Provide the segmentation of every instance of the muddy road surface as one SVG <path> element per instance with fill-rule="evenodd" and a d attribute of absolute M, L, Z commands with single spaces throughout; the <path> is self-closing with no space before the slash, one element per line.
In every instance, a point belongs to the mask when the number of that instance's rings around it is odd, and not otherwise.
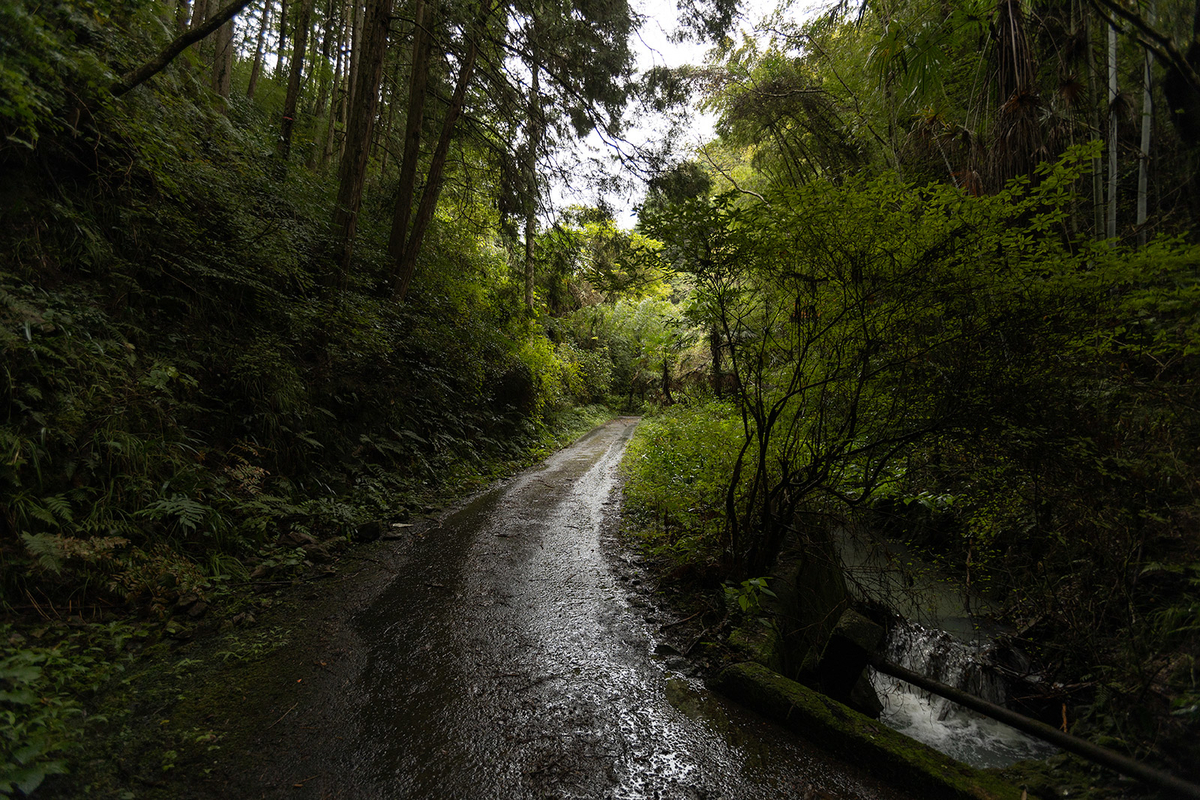
<path fill-rule="evenodd" d="M 667 800 L 778 798 L 893 798 L 899 795 L 791 734 L 707 692 L 687 660 L 663 640 L 662 630 L 671 620 L 640 583 L 636 557 L 617 543 L 614 534 L 619 501 L 617 467 L 637 420 L 623 417 L 598 428 L 540 466 L 499 485 L 394 545 L 401 552 L 378 589 L 354 611 L 334 611 L 310 624 L 325 649 L 279 677 L 280 686 L 290 683 L 297 698 L 291 709 L 282 695 L 273 702 L 284 718 L 258 730 L 256 763 L 242 786 L 248 796 L 379 798 L 660 798 Z"/>

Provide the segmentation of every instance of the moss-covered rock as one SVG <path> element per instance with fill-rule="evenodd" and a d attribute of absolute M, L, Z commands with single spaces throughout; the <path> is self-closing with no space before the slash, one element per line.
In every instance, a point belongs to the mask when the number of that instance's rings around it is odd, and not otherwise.
<path fill-rule="evenodd" d="M 844 756 L 851 756 L 865 767 L 897 786 L 927 798 L 990 800 L 1019 800 L 1021 792 L 992 775 L 962 764 L 863 715 L 842 704 L 772 671 L 759 663 L 747 662 L 726 667 L 715 680 L 713 688 L 781 722 L 799 734 Z"/>
<path fill-rule="evenodd" d="M 782 647 L 779 634 L 776 628 L 762 624 L 757 621 L 752 621 L 732 631 L 727 640 L 728 646 L 744 659 L 756 662 L 775 672 L 783 672 Z"/>

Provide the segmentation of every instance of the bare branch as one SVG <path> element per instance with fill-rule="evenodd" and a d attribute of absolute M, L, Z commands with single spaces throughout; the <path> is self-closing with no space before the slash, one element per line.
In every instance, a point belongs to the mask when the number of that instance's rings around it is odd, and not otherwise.
<path fill-rule="evenodd" d="M 1125 7 L 1115 0 L 1090 0 L 1091 4 L 1107 19 L 1109 13 L 1128 22 L 1144 37 L 1143 43 L 1155 52 L 1158 57 L 1177 70 L 1188 83 L 1193 91 L 1200 95 L 1200 76 L 1169 36 L 1159 31 L 1140 14 Z"/>

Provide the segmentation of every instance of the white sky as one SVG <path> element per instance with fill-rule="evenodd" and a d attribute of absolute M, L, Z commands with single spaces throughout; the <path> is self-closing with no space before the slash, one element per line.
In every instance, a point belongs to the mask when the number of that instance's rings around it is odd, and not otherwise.
<path fill-rule="evenodd" d="M 688 42 L 680 44 L 669 41 L 669 35 L 675 29 L 677 15 L 676 0 L 632 0 L 633 9 L 648 18 L 633 42 L 639 72 L 643 72 L 655 66 L 677 67 L 686 64 L 700 65 L 704 63 L 709 47 Z M 741 0 L 741 12 L 735 24 L 738 31 L 731 35 L 738 40 L 744 35 L 754 35 L 755 26 L 776 11 L 782 0 Z M 684 148 L 694 148 L 712 139 L 715 122 L 714 115 L 697 113 L 683 141 Z M 583 186 L 572 189 L 561 187 L 554 192 L 555 205 L 561 207 L 572 204 L 594 204 L 597 199 L 591 189 Z M 631 227 L 635 221 L 633 206 L 640 202 L 643 191 L 639 186 L 632 197 L 606 199 L 617 207 L 617 224 L 623 227 Z M 662 121 L 638 120 L 625 135 L 633 142 L 653 141 L 663 135 Z M 810 9 L 819 4 L 813 0 L 793 0 L 796 9 L 788 13 L 806 16 L 812 13 Z M 592 150 L 600 150 L 599 140 L 595 138 L 587 144 Z"/>

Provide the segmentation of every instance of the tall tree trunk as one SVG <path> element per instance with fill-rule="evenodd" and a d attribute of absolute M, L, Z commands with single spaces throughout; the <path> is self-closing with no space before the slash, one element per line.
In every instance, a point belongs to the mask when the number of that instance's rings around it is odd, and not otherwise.
<path fill-rule="evenodd" d="M 215 92 L 223 98 L 228 99 L 231 91 L 234 49 L 234 21 L 230 19 L 218 28 L 215 38 L 214 58 L 212 76 L 212 86 Z"/>
<path fill-rule="evenodd" d="M 431 53 L 430 20 L 426 17 L 424 0 L 416 0 L 414 7 L 414 30 L 413 34 L 409 92 L 404 145 L 398 184 L 397 197 L 389 239 L 389 254 L 398 265 L 403 256 L 410 226 L 418 163 L 420 155 L 420 136 L 423 120 Z M 394 277 L 394 282 L 398 282 L 398 277 Z"/>
<path fill-rule="evenodd" d="M 260 19 L 259 29 L 257 34 L 255 55 L 247 88 L 247 99 L 253 99 L 262 70 L 265 36 L 270 20 L 274 0 L 265 0 L 264 7 Z"/>
<path fill-rule="evenodd" d="M 301 0 L 294 39 L 294 48 L 283 112 L 279 153 L 281 163 L 286 165 L 290 152 L 296 112 L 300 90 L 308 38 L 313 0 Z"/>
<path fill-rule="evenodd" d="M 1151 52 L 1148 48 L 1144 56 L 1143 79 L 1143 95 L 1141 137 L 1139 152 L 1138 188 L 1136 220 L 1139 249 L 1147 244 L 1146 224 L 1148 216 L 1148 188 L 1153 108 L 1152 103 L 1152 76 L 1151 71 L 1153 58 Z M 1154 2 L 1151 0 L 1148 12 L 1149 21 L 1153 25 L 1155 15 Z"/>
<path fill-rule="evenodd" d="M 538 177 L 536 172 L 537 158 L 542 145 L 543 129 L 540 102 L 540 69 L 538 61 L 539 53 L 535 42 L 531 55 L 531 81 L 529 97 L 526 162 L 524 166 L 526 187 L 524 233 L 525 256 L 524 267 L 524 296 L 526 312 L 533 313 L 533 291 L 535 272 L 535 253 L 536 215 L 539 199 Z M 533 31 L 532 39 L 536 42 L 537 32 L 537 18 L 532 21 Z"/>
<path fill-rule="evenodd" d="M 460 66 L 458 78 L 443 124 L 439 139 L 431 159 L 425 185 L 412 227 L 396 265 L 394 281 L 394 296 L 397 301 L 403 301 L 408 290 L 425 234 L 435 212 L 442 185 L 442 178 L 452 136 L 463 107 L 467 89 L 472 79 L 478 54 L 477 40 L 472 30 L 470 36 L 467 53 Z"/>
<path fill-rule="evenodd" d="M 289 0 L 281 0 L 281 4 L 279 16 L 279 35 L 277 51 L 277 57 L 273 77 L 276 82 L 282 79 L 285 64 L 287 23 L 287 17 L 289 5 Z"/>
<path fill-rule="evenodd" d="M 176 8 L 174 26 L 176 35 L 181 34 L 189 29 L 189 18 L 192 11 L 192 3 L 188 0 L 181 0 Z"/>
<path fill-rule="evenodd" d="M 1090 106 L 1090 126 L 1096 138 L 1101 138 L 1100 117 L 1098 108 L 1100 94 L 1095 52 L 1094 28 L 1089 14 L 1085 21 L 1088 42 L 1087 51 L 1089 82 L 1089 92 L 1092 99 Z M 1103 239 L 1105 228 L 1103 172 L 1101 155 L 1093 158 L 1092 173 L 1092 191 L 1094 235 L 1096 239 Z"/>
<path fill-rule="evenodd" d="M 358 77 L 364 31 L 364 20 L 365 8 L 362 0 L 349 0 L 349 5 L 352 10 L 351 39 L 351 45 L 348 75 L 349 75 L 349 86 L 348 91 L 350 99 L 358 96 L 357 91 Z"/>
<path fill-rule="evenodd" d="M 195 33 L 203 29 L 210 15 L 210 11 L 216 0 L 195 0 L 191 21 L 189 25 L 189 31 Z M 207 59 L 208 50 L 206 37 L 198 39 L 192 50 L 202 59 Z"/>
<path fill-rule="evenodd" d="M 368 0 L 362 32 L 363 36 L 357 80 L 346 131 L 344 151 L 339 168 L 339 188 L 333 223 L 337 232 L 339 248 L 338 259 L 340 285 L 345 286 L 347 282 L 367 166 L 373 124 L 376 112 L 378 89 L 381 78 L 392 8 L 392 0 Z"/>
<path fill-rule="evenodd" d="M 196 30 L 200 28 L 207 19 L 209 7 L 211 0 L 195 0 L 193 7 L 193 11 L 189 25 L 189 30 Z"/>
<path fill-rule="evenodd" d="M 386 178 L 390 149 L 388 145 L 391 143 L 395 111 L 399 101 L 398 89 L 400 76 L 401 60 L 397 58 L 390 82 L 390 88 L 386 119 L 378 139 L 384 143 L 381 154 L 379 174 L 381 182 Z"/>
<path fill-rule="evenodd" d="M 343 85 L 345 19 L 338 22 L 338 31 L 335 45 L 337 50 L 325 135 L 321 147 L 314 150 L 309 166 L 323 171 L 332 157 L 333 149 L 335 124 L 338 119 L 344 118 L 345 100 L 346 89 Z"/>
<path fill-rule="evenodd" d="M 1118 168 L 1117 140 L 1118 136 L 1117 102 L 1118 92 L 1117 49 L 1118 39 L 1116 27 L 1110 25 L 1108 32 L 1108 79 L 1109 131 L 1108 153 L 1109 169 L 1109 188 L 1107 230 L 1107 236 L 1111 241 L 1116 239 Z"/>
<path fill-rule="evenodd" d="M 324 65 L 328 65 L 331 54 L 332 46 L 338 35 L 338 24 L 334 15 L 338 10 L 332 0 L 326 3 L 324 19 L 325 23 L 320 46 L 320 54 Z M 317 119 L 325 117 L 330 94 L 334 85 L 334 80 L 322 78 L 319 82 L 317 95 L 313 108 L 312 118 Z M 314 58 L 313 64 L 317 63 Z"/>

